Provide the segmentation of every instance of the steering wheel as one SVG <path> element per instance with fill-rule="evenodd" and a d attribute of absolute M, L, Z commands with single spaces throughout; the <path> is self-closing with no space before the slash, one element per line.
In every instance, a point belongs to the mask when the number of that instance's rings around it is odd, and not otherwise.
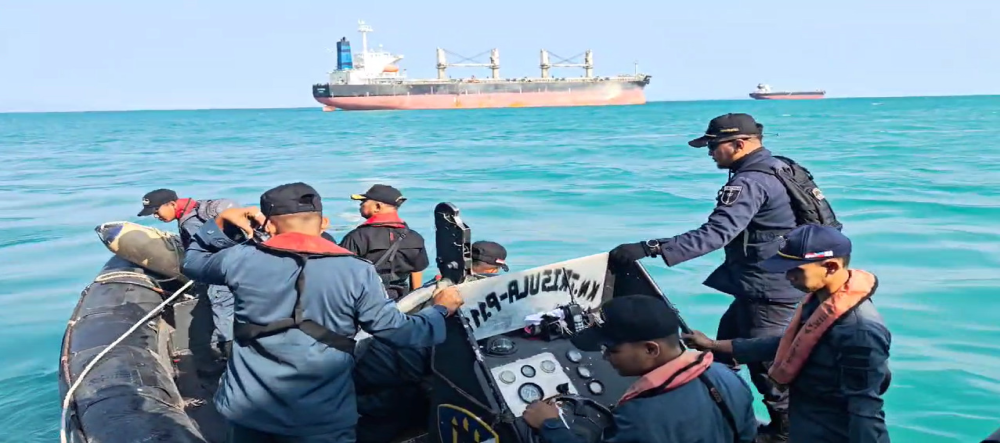
<path fill-rule="evenodd" d="M 557 396 L 552 399 L 562 411 L 566 423 L 572 432 L 578 435 L 587 443 L 598 443 L 602 441 L 602 436 L 605 429 L 613 424 L 612 410 L 592 399 L 577 395 L 566 394 Z M 535 442 L 540 441 L 536 435 Z"/>

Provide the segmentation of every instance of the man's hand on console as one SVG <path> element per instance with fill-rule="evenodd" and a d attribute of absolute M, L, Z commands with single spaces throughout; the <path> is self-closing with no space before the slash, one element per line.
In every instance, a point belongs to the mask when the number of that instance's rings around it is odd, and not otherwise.
<path fill-rule="evenodd" d="M 554 403 L 543 401 L 536 401 L 528 405 L 522 416 L 526 423 L 533 428 L 537 429 L 541 427 L 543 422 L 549 419 L 559 418 L 560 410 Z"/>

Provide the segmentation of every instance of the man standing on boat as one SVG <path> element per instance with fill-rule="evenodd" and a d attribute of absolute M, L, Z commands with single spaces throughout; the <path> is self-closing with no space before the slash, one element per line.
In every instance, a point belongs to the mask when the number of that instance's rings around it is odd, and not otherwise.
<path fill-rule="evenodd" d="M 215 397 L 215 406 L 230 423 L 229 442 L 354 443 L 357 413 L 353 376 L 355 336 L 360 329 L 400 347 L 428 347 L 445 341 L 445 317 L 453 314 L 463 303 L 455 287 L 434 293 L 433 305 L 412 316 L 401 313 L 388 297 L 372 264 L 320 236 L 330 222 L 322 214 L 322 201 L 317 191 L 305 183 L 291 183 L 268 190 L 260 197 L 260 208 L 231 208 L 202 227 L 185 257 L 183 270 L 195 278 L 229 286 L 238 298 L 233 355 Z M 255 236 L 255 229 L 265 231 L 271 237 L 264 242 L 242 240 Z"/>
<path fill-rule="evenodd" d="M 179 198 L 176 192 L 170 189 L 157 189 L 143 195 L 143 207 L 137 216 L 142 217 L 153 215 L 157 219 L 166 223 L 177 221 L 181 242 L 185 249 L 191 244 L 194 234 L 209 220 L 213 220 L 225 210 L 239 206 L 235 201 L 227 199 L 203 200 L 196 200 L 189 198 Z M 234 308 L 234 300 L 231 291 L 225 285 L 202 285 L 197 292 L 206 294 L 212 308 L 214 332 L 210 342 L 223 357 L 228 357 L 231 348 Z"/>
<path fill-rule="evenodd" d="M 891 334 L 871 299 L 878 285 L 878 279 L 869 272 L 849 268 L 852 248 L 851 241 L 836 229 L 818 225 L 805 225 L 794 230 L 776 255 L 761 264 L 771 272 L 784 273 L 792 285 L 808 293 L 782 336 L 715 341 L 697 331 L 683 337 L 694 347 L 733 355 L 738 362 L 774 361 L 767 374 L 777 385 L 790 393 L 790 441 L 816 443 L 889 443 L 882 397 L 888 388 L 891 376 L 888 366 Z"/>
<path fill-rule="evenodd" d="M 340 246 L 374 263 L 377 270 L 391 298 L 398 299 L 421 286 L 422 271 L 429 266 L 429 260 L 426 252 L 424 239 L 419 233 L 409 227 L 398 215 L 398 209 L 406 200 L 398 189 L 387 185 L 375 184 L 366 193 L 351 195 L 352 200 L 361 201 L 359 211 L 366 220 L 363 224 L 348 233 L 341 239 Z"/>
<path fill-rule="evenodd" d="M 620 245 L 611 251 L 609 258 L 612 264 L 624 264 L 647 257 L 662 257 L 667 266 L 674 266 L 724 247 L 726 259 L 703 283 L 710 288 L 732 295 L 735 299 L 720 320 L 717 337 L 723 339 L 780 336 L 804 293 L 792 286 L 782 273 L 768 272 L 759 263 L 779 250 L 781 236 L 799 225 L 810 223 L 827 223 L 839 229 L 840 225 L 807 170 L 787 158 L 773 156 L 762 144 L 764 127 L 747 114 L 727 114 L 712 119 L 704 135 L 688 142 L 694 148 L 705 147 L 719 169 L 729 169 L 730 179 L 718 192 L 715 208 L 707 222 L 697 229 L 676 236 Z M 767 361 L 747 364 L 752 382 L 763 398 L 772 422 L 760 432 L 771 435 L 775 441 L 786 441 L 788 433 L 788 397 L 767 376 Z M 734 365 L 731 356 L 716 352 L 716 360 Z"/>

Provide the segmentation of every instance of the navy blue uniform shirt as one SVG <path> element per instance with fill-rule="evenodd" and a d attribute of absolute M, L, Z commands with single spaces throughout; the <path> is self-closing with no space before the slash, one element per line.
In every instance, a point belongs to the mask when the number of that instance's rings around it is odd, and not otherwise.
<path fill-rule="evenodd" d="M 748 165 L 761 163 L 787 169 L 785 164 L 772 156 L 767 149 L 761 148 L 732 165 L 730 179 L 718 192 L 715 208 L 701 227 L 670 238 L 659 239 L 662 257 L 667 266 L 673 266 L 725 247 L 726 259 L 703 283 L 707 286 L 739 298 L 781 301 L 797 301 L 804 297 L 804 293 L 792 287 L 783 274 L 767 273 L 758 264 L 778 252 L 780 236 L 796 227 L 795 216 L 785 187 L 775 176 L 765 173 L 745 170 Z"/>

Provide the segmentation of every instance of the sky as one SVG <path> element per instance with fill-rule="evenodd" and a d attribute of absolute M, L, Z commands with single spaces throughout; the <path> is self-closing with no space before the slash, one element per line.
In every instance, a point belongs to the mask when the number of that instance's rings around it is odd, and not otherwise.
<path fill-rule="evenodd" d="M 506 0 L 499 2 L 438 0 L 421 2 L 389 0 L 369 1 L 208 1 L 0 0 L 0 112 L 159 109 L 312 107 L 311 84 L 324 82 L 336 63 L 332 50 L 341 37 L 348 37 L 356 51 L 361 49 L 356 20 L 363 19 L 374 29 L 368 42 L 405 57 L 400 64 L 411 78 L 434 78 L 436 47 L 470 57 L 495 47 L 500 50 L 501 77 L 537 76 L 540 48 L 568 58 L 592 48 L 597 76 L 633 72 L 634 62 L 653 79 L 646 90 L 648 100 L 745 99 L 758 83 L 767 83 L 775 90 L 825 89 L 830 97 L 1000 94 L 1000 0 L 843 0 L 832 2 L 777 0 L 654 1 Z M 452 76 L 488 76 L 486 68 L 451 68 Z M 565 68 L 552 71 L 557 76 L 582 76 L 582 69 Z"/>

